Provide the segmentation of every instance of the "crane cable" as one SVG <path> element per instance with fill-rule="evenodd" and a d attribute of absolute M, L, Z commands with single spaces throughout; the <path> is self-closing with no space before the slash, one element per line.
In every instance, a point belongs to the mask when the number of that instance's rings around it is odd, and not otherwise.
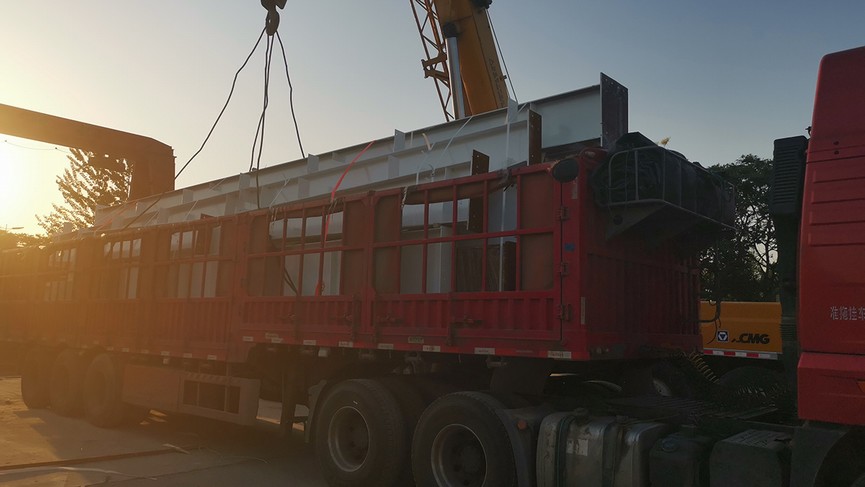
<path fill-rule="evenodd" d="M 262 30 L 252 50 L 247 56 L 242 64 L 236 72 L 234 76 L 228 96 L 223 106 L 211 127 L 208 133 L 198 149 L 180 169 L 175 176 L 175 181 L 187 167 L 199 154 L 203 149 L 212 135 L 216 127 L 228 106 L 233 95 L 240 72 L 244 69 L 257 49 L 265 33 L 265 29 Z"/>
<path fill-rule="evenodd" d="M 280 16 L 278 10 L 285 7 L 286 0 L 261 0 L 261 5 L 268 11 L 265 21 L 265 31 L 269 38 L 269 47 L 266 57 L 266 83 L 269 76 L 270 62 L 273 47 L 272 38 L 275 35 L 279 43 L 284 64 L 286 77 L 289 88 L 289 100 L 290 110 L 301 156 L 305 158 L 306 154 L 303 148 L 293 102 L 293 86 L 291 81 L 285 48 L 278 31 L 278 27 L 280 22 Z"/>
<path fill-rule="evenodd" d="M 264 76 L 263 99 L 262 109 L 253 141 L 249 169 L 250 173 L 254 169 L 259 170 L 264 142 L 266 116 L 269 100 L 269 84 L 271 61 L 273 49 L 273 36 L 268 34 L 266 43 L 265 54 Z M 259 145 L 258 156 L 256 159 L 256 145 Z"/>
<path fill-rule="evenodd" d="M 190 164 L 202 151 L 207 143 L 210 139 L 216 127 L 226 110 L 234 93 L 239 75 L 246 66 L 258 47 L 267 29 L 263 28 L 252 49 L 242 64 L 235 73 L 228 96 L 216 118 L 200 146 L 175 175 L 174 178 L 176 180 Z M 154 207 L 163 197 L 167 193 L 161 193 L 154 201 L 122 227 L 121 231 L 127 229 L 141 217 Z M 111 224 L 110 220 L 105 224 Z"/>
<path fill-rule="evenodd" d="M 265 26 L 259 35 L 252 49 L 234 75 L 229 93 L 220 111 L 200 146 L 175 175 L 175 181 L 190 164 L 202 151 L 212 135 L 215 129 L 225 112 L 233 96 L 239 75 L 247 65 L 258 48 L 263 37 L 267 32 L 268 38 L 266 54 L 265 89 L 263 109 L 256 132 L 256 141 L 260 130 L 262 135 L 259 153 L 259 164 L 263 145 L 263 127 L 268 98 L 270 63 L 273 47 L 271 28 L 275 34 L 280 46 L 284 64 L 286 77 L 289 87 L 289 104 L 298 144 L 302 157 L 305 157 L 294 106 L 293 101 L 293 90 L 284 45 L 276 29 L 279 23 L 278 14 L 275 21 L 269 9 L 265 24 Z M 144 210 L 130 220 L 121 230 L 126 230 L 142 216 L 155 206 L 166 193 L 162 193 Z M 261 198 L 257 189 L 257 199 Z M 254 151 L 255 140 L 253 146 L 253 155 Z"/>
<path fill-rule="evenodd" d="M 266 121 L 266 116 L 269 100 L 269 83 L 271 62 L 273 50 L 273 35 L 270 30 L 272 26 L 271 19 L 269 14 L 266 23 L 267 38 L 265 52 L 264 78 L 263 97 L 262 109 L 256 129 L 252 145 L 249 168 L 248 172 L 255 171 L 256 191 L 256 208 L 261 209 L 261 197 L 259 174 L 261 159 L 263 153 Z M 258 145 L 258 155 L 256 159 L 256 145 Z"/>
<path fill-rule="evenodd" d="M 267 37 L 265 56 L 263 99 L 262 108 L 254 138 L 251 153 L 249 172 L 255 170 L 256 188 L 256 208 L 261 209 L 260 187 L 259 174 L 264 145 L 266 120 L 266 116 L 269 103 L 269 92 L 271 68 L 274 46 L 274 36 L 279 43 L 284 64 L 286 77 L 289 88 L 289 100 L 290 110 L 301 155 L 305 157 L 300 135 L 293 100 L 293 90 L 284 45 L 279 34 L 276 29 L 279 23 L 278 13 L 269 9 L 265 30 Z"/>
<path fill-rule="evenodd" d="M 487 15 L 489 19 L 491 31 L 492 31 L 494 41 L 499 54 L 503 68 L 505 73 L 505 77 L 510 87 L 510 92 L 513 96 L 514 100 L 518 102 L 518 100 L 512 80 L 508 70 L 503 51 L 500 46 L 492 19 L 488 11 Z"/>
<path fill-rule="evenodd" d="M 290 110 L 294 126 L 299 149 L 302 157 L 306 157 L 306 153 L 303 148 L 297 120 L 293 100 L 293 86 L 291 81 L 287 59 L 284 46 L 278 31 L 276 37 L 279 43 L 284 63 L 286 77 L 289 88 L 289 100 Z"/>

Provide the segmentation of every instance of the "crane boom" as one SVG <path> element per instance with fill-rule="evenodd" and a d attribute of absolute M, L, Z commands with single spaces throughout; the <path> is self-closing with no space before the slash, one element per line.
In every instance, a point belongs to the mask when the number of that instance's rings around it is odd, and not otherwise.
<path fill-rule="evenodd" d="M 431 77 L 435 80 L 446 119 L 458 118 L 506 107 L 509 96 L 495 44 L 487 11 L 490 2 L 482 0 L 412 0 L 416 20 L 427 57 L 422 62 L 426 77 Z M 458 59 L 458 65 L 448 66 L 448 52 L 452 62 Z"/>

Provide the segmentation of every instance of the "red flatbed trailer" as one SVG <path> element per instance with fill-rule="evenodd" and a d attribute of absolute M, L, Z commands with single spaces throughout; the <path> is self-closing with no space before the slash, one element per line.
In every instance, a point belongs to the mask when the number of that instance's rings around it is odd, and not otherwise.
<path fill-rule="evenodd" d="M 52 244 L 29 252 L 28 291 L 21 301 L 4 303 L 6 311 L 20 318 L 7 332 L 7 338 L 187 359 L 244 362 L 251 347 L 275 344 L 353 349 L 585 360 L 626 359 L 644 356 L 642 346 L 697 350 L 699 342 L 695 327 L 697 279 L 692 260 L 677 257 L 672 244 L 648 250 L 639 240 L 605 242 L 605 215 L 593 203 L 587 175 L 596 162 L 583 157 L 580 176 L 573 183 L 558 183 L 549 173 L 549 163 L 401 189 L 386 190 L 185 223 L 132 229 Z M 453 209 L 449 222 L 430 224 L 429 213 L 469 203 L 488 209 L 490 199 L 501 198 L 505 190 L 516 193 L 517 217 L 512 228 L 495 231 L 487 217 L 472 231 Z M 20 289 L 21 275 L 6 274 L 2 282 Z M 421 216 L 416 225 L 402 224 L 403 215 Z M 333 288 L 322 286 L 324 274 L 336 277 Z M 16 260 L 19 254 L 9 253 L 4 260 Z M 657 306 L 674 298 L 674 306 Z"/>

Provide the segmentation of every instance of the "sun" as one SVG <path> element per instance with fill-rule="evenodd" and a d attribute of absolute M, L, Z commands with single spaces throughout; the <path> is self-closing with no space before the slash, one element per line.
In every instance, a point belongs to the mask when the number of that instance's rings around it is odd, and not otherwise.
<path fill-rule="evenodd" d="M 42 233 L 35 215 L 46 215 L 52 211 L 52 203 L 61 203 L 56 182 L 57 175 L 61 173 L 66 165 L 68 152 L 62 148 L 58 149 L 53 146 L 23 139 L 0 135 L 0 230 L 13 230 L 31 234 Z"/>

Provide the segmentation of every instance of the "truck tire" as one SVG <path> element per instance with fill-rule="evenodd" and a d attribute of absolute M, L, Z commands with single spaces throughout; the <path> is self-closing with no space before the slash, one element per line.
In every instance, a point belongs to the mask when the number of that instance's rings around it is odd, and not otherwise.
<path fill-rule="evenodd" d="M 83 361 L 73 349 L 66 349 L 57 356 L 51 369 L 49 388 L 49 396 L 52 409 L 62 416 L 72 417 L 80 415 L 82 410 L 82 395 Z"/>
<path fill-rule="evenodd" d="M 651 370 L 651 377 L 654 394 L 665 397 L 676 397 L 693 398 L 694 394 L 687 377 L 683 371 L 672 363 L 665 361 L 661 361 L 654 365 Z"/>
<path fill-rule="evenodd" d="M 318 412 L 314 427 L 315 450 L 323 475 L 331 487 L 389 487 L 395 485 L 408 458 L 404 420 L 397 402 L 391 393 L 381 384 L 373 380 L 355 379 L 337 383 L 326 396 Z"/>
<path fill-rule="evenodd" d="M 477 392 L 457 392 L 440 398 L 427 408 L 419 422 L 414 435 L 411 457 L 415 481 L 419 487 L 494 487 L 516 486 L 516 474 L 512 448 L 507 432 L 495 411 L 504 407 L 499 401 L 489 395 Z"/>
<path fill-rule="evenodd" d="M 729 388 L 735 389 L 739 388 L 769 392 L 786 386 L 782 373 L 762 367 L 749 365 L 735 368 L 722 375 L 718 382 L 719 385 Z"/>
<path fill-rule="evenodd" d="M 34 350 L 30 350 L 27 354 L 22 367 L 21 376 L 21 390 L 22 400 L 29 409 L 43 409 L 50 405 L 49 389 L 50 369 L 51 364 L 50 358 L 47 354 Z"/>
<path fill-rule="evenodd" d="M 718 380 L 719 392 L 725 402 L 742 407 L 771 404 L 783 409 L 788 408 L 792 409 L 795 404 L 795 398 L 786 382 L 783 373 L 757 366 L 743 366 L 730 370 Z"/>
<path fill-rule="evenodd" d="M 101 354 L 94 358 L 88 367 L 84 378 L 83 389 L 83 402 L 85 417 L 94 425 L 105 428 L 118 426 L 124 421 L 125 413 L 125 406 L 121 399 L 122 383 L 121 371 L 112 357 L 107 354 Z"/>
<path fill-rule="evenodd" d="M 404 432 L 406 448 L 410 447 L 414 431 L 424 410 L 427 405 L 418 389 L 402 377 L 396 376 L 389 376 L 375 379 L 380 383 L 392 394 L 396 401 L 404 420 Z M 415 485 L 412 473 L 411 465 L 408 456 L 402 465 L 400 474 L 395 485 L 409 487 Z"/>

